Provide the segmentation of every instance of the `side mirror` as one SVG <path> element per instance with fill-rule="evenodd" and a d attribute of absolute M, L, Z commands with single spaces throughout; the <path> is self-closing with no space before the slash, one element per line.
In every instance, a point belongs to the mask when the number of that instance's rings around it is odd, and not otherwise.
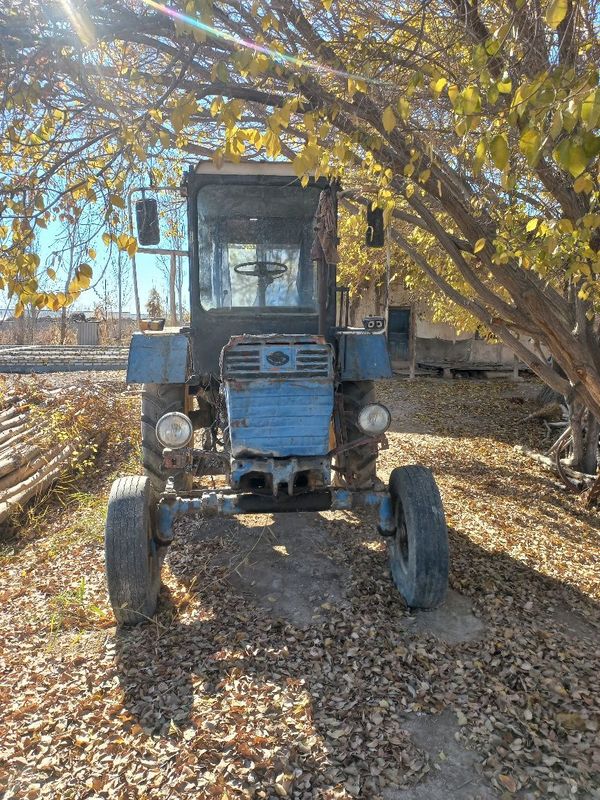
<path fill-rule="evenodd" d="M 379 208 L 372 209 L 370 205 L 367 208 L 367 227 L 365 243 L 367 247 L 380 248 L 384 246 L 385 237 L 384 234 L 383 209 Z"/>
<path fill-rule="evenodd" d="M 138 238 L 139 243 L 143 246 L 160 244 L 160 235 L 157 202 L 156 199 L 142 199 L 135 202 L 135 207 Z"/>

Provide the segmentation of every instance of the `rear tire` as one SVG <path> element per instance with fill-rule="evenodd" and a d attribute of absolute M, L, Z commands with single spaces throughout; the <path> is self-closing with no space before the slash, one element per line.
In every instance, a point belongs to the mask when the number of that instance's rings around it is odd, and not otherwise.
<path fill-rule="evenodd" d="M 356 489 L 365 489 L 373 487 L 377 483 L 376 466 L 378 450 L 376 442 L 369 442 L 342 452 L 336 460 L 339 468 L 338 475 L 340 485 Z M 373 381 L 342 382 L 341 390 L 342 396 L 343 418 L 342 422 L 345 430 L 345 444 L 350 444 L 354 441 L 365 439 L 365 435 L 358 426 L 358 415 L 361 408 L 365 405 L 376 402 L 375 385 Z"/>
<path fill-rule="evenodd" d="M 448 585 L 449 561 L 448 535 L 440 493 L 430 470 L 420 465 L 412 465 L 392 470 L 389 487 L 394 509 L 396 528 L 395 535 L 387 540 L 393 581 L 410 608 L 432 609 L 442 604 L 446 597 Z"/>
<path fill-rule="evenodd" d="M 158 442 L 155 431 L 156 423 L 165 413 L 172 412 L 186 413 L 186 384 L 144 384 L 142 387 L 141 416 L 142 460 L 144 473 L 150 480 L 155 493 L 160 493 L 164 490 L 166 482 L 171 473 L 164 470 L 162 464 L 162 445 Z M 174 475 L 175 481 L 175 488 L 184 491 L 191 490 L 193 482 L 193 476 L 188 472 L 178 472 Z"/>
<path fill-rule="evenodd" d="M 144 476 L 129 476 L 118 478 L 113 484 L 109 498 L 105 532 L 105 566 L 109 597 L 118 625 L 134 625 L 148 620 L 155 613 L 160 585 L 160 559 L 157 544 L 153 537 L 152 491 L 149 479 Z"/>

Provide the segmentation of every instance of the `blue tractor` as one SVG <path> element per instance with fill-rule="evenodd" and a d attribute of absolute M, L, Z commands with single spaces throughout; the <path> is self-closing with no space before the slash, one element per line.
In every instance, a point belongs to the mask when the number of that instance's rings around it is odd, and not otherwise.
<path fill-rule="evenodd" d="M 189 327 L 140 332 L 131 337 L 127 383 L 142 384 L 141 419 L 143 475 L 117 478 L 110 493 L 105 534 L 106 575 L 111 604 L 119 624 L 134 624 L 152 617 L 157 607 L 162 559 L 173 539 L 173 522 L 184 514 L 230 516 L 248 513 L 302 512 L 370 508 L 378 515 L 378 530 L 388 543 L 392 579 L 410 608 L 434 608 L 445 600 L 448 577 L 448 542 L 442 502 L 431 472 L 423 466 L 401 466 L 393 471 L 387 488 L 376 476 L 376 460 L 392 418 L 387 408 L 376 400 L 375 381 L 392 377 L 383 318 L 368 317 L 360 329 L 348 327 L 348 292 L 336 287 L 337 239 L 337 186 L 322 179 L 300 183 L 287 163 L 226 164 L 220 169 L 203 162 L 188 172 L 182 187 L 188 206 L 190 321 Z M 139 242 L 143 244 L 159 243 L 156 201 L 144 198 L 136 204 Z M 375 222 L 368 231 L 373 246 L 381 232 Z"/>

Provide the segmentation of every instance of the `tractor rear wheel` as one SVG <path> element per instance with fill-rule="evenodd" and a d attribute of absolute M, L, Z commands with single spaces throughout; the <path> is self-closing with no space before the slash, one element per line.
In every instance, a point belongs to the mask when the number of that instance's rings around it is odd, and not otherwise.
<path fill-rule="evenodd" d="M 186 386 L 182 384 L 143 384 L 142 389 L 141 412 L 142 461 L 144 474 L 148 477 L 155 492 L 159 493 L 164 490 L 166 482 L 172 471 L 164 471 L 162 464 L 162 446 L 158 441 L 155 430 L 157 421 L 167 412 L 187 412 L 186 403 Z M 193 478 L 191 473 L 180 471 L 174 475 L 176 488 L 184 491 L 192 489 Z"/>
<path fill-rule="evenodd" d="M 396 528 L 393 537 L 388 538 L 388 546 L 392 579 L 410 608 L 434 609 L 444 601 L 447 593 L 449 565 L 448 535 L 440 493 L 430 470 L 420 465 L 412 465 L 392 470 L 389 487 L 394 510 Z"/>
<path fill-rule="evenodd" d="M 105 566 L 110 602 L 118 624 L 123 625 L 132 625 L 140 623 L 152 617 L 156 609 L 160 584 L 160 573 L 161 561 L 157 544 L 153 537 L 152 493 L 149 479 L 144 476 L 129 476 L 118 478 L 113 484 L 109 498 L 105 532 Z"/>
<path fill-rule="evenodd" d="M 339 482 L 343 485 L 351 488 L 360 489 L 372 488 L 377 481 L 376 470 L 377 455 L 378 451 L 376 442 L 367 442 L 342 452 L 337 460 Z M 343 382 L 341 388 L 342 398 L 343 418 L 342 423 L 345 430 L 345 444 L 349 445 L 358 440 L 367 438 L 358 426 L 358 415 L 362 406 L 376 402 L 374 381 Z"/>

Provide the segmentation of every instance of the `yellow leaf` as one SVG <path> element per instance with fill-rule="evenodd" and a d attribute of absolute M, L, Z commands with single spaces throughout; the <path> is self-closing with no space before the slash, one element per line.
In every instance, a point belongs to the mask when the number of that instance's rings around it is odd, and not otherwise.
<path fill-rule="evenodd" d="M 600 90 L 596 89 L 587 96 L 584 100 L 581 107 L 581 118 L 588 130 L 593 130 L 600 120 Z"/>
<path fill-rule="evenodd" d="M 509 161 L 509 148 L 507 139 L 504 134 L 498 134 L 492 138 L 489 148 L 495 166 L 500 170 L 504 170 Z"/>
<path fill-rule="evenodd" d="M 56 274 L 55 270 L 51 268 L 47 268 L 46 273 L 47 271 L 48 276 L 53 280 L 56 278 Z"/>
<path fill-rule="evenodd" d="M 520 138 L 519 145 L 520 150 L 525 156 L 530 167 L 534 167 L 538 161 L 541 154 L 541 148 L 542 140 L 540 132 L 533 128 L 527 128 L 522 134 Z"/>
<path fill-rule="evenodd" d="M 122 209 L 126 208 L 125 207 L 125 202 L 121 196 L 112 194 L 109 197 L 109 201 L 111 205 L 116 206 Z"/>
<path fill-rule="evenodd" d="M 448 79 L 441 77 L 436 80 L 432 80 L 431 87 L 436 97 L 438 97 L 446 85 Z"/>
<path fill-rule="evenodd" d="M 473 249 L 473 253 L 476 254 L 483 250 L 486 245 L 486 239 L 484 238 L 480 238 L 475 244 Z"/>
<path fill-rule="evenodd" d="M 448 95 L 451 102 L 453 106 L 454 106 L 459 95 L 459 87 L 455 84 L 449 86 L 448 91 Z"/>
<path fill-rule="evenodd" d="M 408 119 L 410 111 L 410 106 L 408 100 L 404 98 L 400 98 L 398 102 L 398 109 L 402 120 L 406 121 Z"/>
<path fill-rule="evenodd" d="M 382 122 L 385 130 L 388 134 L 396 128 L 397 120 L 393 110 L 391 106 L 388 106 L 384 111 L 382 117 Z"/>
<path fill-rule="evenodd" d="M 84 263 L 79 266 L 78 271 L 79 274 L 85 276 L 89 278 L 91 278 L 93 273 L 92 269 L 89 264 Z"/>
<path fill-rule="evenodd" d="M 551 0 L 551 1 L 546 11 L 546 20 L 548 24 L 552 29 L 556 29 L 564 19 L 568 11 L 568 0 Z"/>
<path fill-rule="evenodd" d="M 528 222 L 526 226 L 526 232 L 530 232 L 534 231 L 537 227 L 538 223 L 538 219 L 537 218 L 533 218 L 528 221 Z"/>
<path fill-rule="evenodd" d="M 405 193 L 407 198 L 411 198 L 414 193 L 414 188 L 415 190 L 414 184 L 410 183 L 406 186 L 406 188 Z"/>
<path fill-rule="evenodd" d="M 480 172 L 482 167 L 485 160 L 487 149 L 485 139 L 481 139 L 476 148 L 475 154 L 473 158 L 473 173 L 477 176 Z"/>
<path fill-rule="evenodd" d="M 579 193 L 584 192 L 588 194 L 592 192 L 594 187 L 593 181 L 588 173 L 584 173 L 578 177 L 575 181 L 573 185 L 575 192 Z"/>
<path fill-rule="evenodd" d="M 463 104 L 463 113 L 468 116 L 478 113 L 481 109 L 481 98 L 479 90 L 476 86 L 473 85 L 466 87 L 462 94 Z"/>
<path fill-rule="evenodd" d="M 117 238 L 117 244 L 120 250 L 126 250 L 127 247 L 129 242 L 129 238 L 127 234 L 123 233 L 124 234 L 120 234 Z"/>
<path fill-rule="evenodd" d="M 323 4 L 324 7 L 326 11 L 330 11 L 331 7 L 333 3 L 333 0 L 322 0 Z"/>

